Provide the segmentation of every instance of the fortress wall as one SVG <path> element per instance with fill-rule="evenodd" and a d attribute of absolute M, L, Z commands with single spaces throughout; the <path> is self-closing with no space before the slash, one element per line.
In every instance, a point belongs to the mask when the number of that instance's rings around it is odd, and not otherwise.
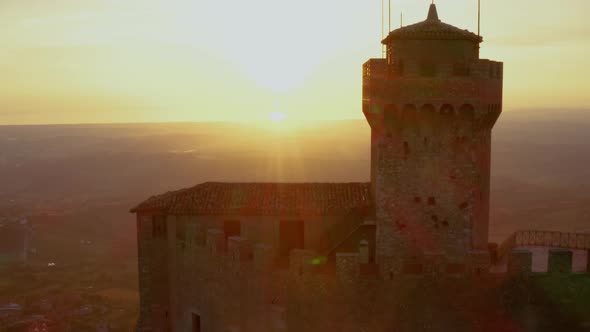
<path fill-rule="evenodd" d="M 140 319 L 138 325 L 138 331 L 151 331 L 150 329 L 160 329 L 164 330 L 167 328 L 170 314 L 170 296 L 171 292 L 169 280 L 169 252 L 166 250 L 168 241 L 167 234 L 166 217 L 159 215 L 137 215 L 137 226 L 139 266 L 139 285 L 141 294 L 140 299 Z"/>
<path fill-rule="evenodd" d="M 418 270 L 407 269 L 395 274 L 378 273 L 379 266 L 361 263 L 360 252 L 337 253 L 334 262 L 327 264 L 316 252 L 308 250 L 292 250 L 287 265 L 277 265 L 277 251 L 273 246 L 253 242 L 245 237 L 225 237 L 220 229 L 208 229 L 205 244 L 198 241 L 198 226 L 190 221 L 190 217 L 167 217 L 166 238 L 157 238 L 154 233 L 154 218 L 143 216 L 138 219 L 138 229 L 140 258 L 141 316 L 139 327 L 153 327 L 164 330 L 169 327 L 174 331 L 190 331 L 194 315 L 200 315 L 202 331 L 318 331 L 333 330 L 356 331 L 370 326 L 371 331 L 388 331 L 394 326 L 401 331 L 411 331 L 439 320 L 452 331 L 456 324 L 474 324 L 471 318 L 453 316 L 458 310 L 448 310 L 450 301 L 460 306 L 476 301 L 475 310 L 467 307 L 461 310 L 473 310 L 478 319 L 485 320 L 480 314 L 503 304 L 494 297 L 488 298 L 487 290 L 502 286 L 505 280 L 525 275 L 534 277 L 541 274 L 530 273 L 530 265 L 516 261 L 515 273 L 489 274 L 475 269 L 489 267 L 489 253 L 473 251 L 466 257 L 468 263 L 465 269 L 449 269 L 454 258 L 440 252 L 427 252 L 422 259 L 423 268 Z M 550 255 L 551 275 L 568 277 L 571 273 L 571 255 L 561 251 Z M 182 239 L 178 238 L 176 223 L 186 225 Z M 431 299 L 432 294 L 438 294 L 444 298 Z M 423 317 L 411 317 L 417 312 L 422 313 Z"/>
<path fill-rule="evenodd" d="M 193 314 L 200 315 L 202 331 L 325 331 L 329 330 L 358 331 L 364 328 L 373 331 L 389 331 L 394 327 L 400 331 L 413 331 L 428 326 L 442 330 L 457 331 L 477 328 L 477 324 L 486 325 L 504 305 L 490 289 L 501 288 L 505 281 L 515 277 L 508 274 L 474 273 L 474 270 L 450 271 L 445 268 L 449 259 L 442 253 L 429 253 L 424 261 L 424 271 L 408 271 L 390 276 L 376 273 L 375 265 L 360 263 L 360 253 L 337 253 L 334 264 L 325 264 L 316 252 L 308 250 L 294 250 L 290 253 L 288 266 L 276 265 L 277 251 L 270 245 L 256 243 L 241 237 L 230 237 L 227 241 L 219 229 L 208 229 L 205 245 L 191 240 L 196 233 L 196 224 L 186 228 L 186 241 L 168 238 L 168 245 L 175 257 L 170 259 L 171 311 L 170 325 L 173 331 L 191 331 Z M 486 253 L 474 252 L 468 256 L 473 266 L 490 264 Z M 150 288 L 142 287 L 142 309 L 151 297 Z M 558 258 L 560 266 L 567 266 L 567 255 L 560 254 Z M 142 241 L 142 252 L 150 244 L 155 251 L 154 242 Z M 149 322 L 149 317 L 143 309 L 141 322 Z M 567 276 L 569 271 L 557 268 L 557 274 Z M 148 228 L 142 226 L 138 229 L 146 233 Z M 175 228 L 169 227 L 169 234 L 174 234 Z M 149 274 L 143 274 L 144 285 Z M 144 261 L 144 266 L 149 266 L 152 262 Z M 463 312 L 466 316 L 457 316 L 457 312 Z"/>
<path fill-rule="evenodd" d="M 383 138 L 379 145 L 379 160 L 376 172 L 377 205 L 377 219 L 383 221 L 378 224 L 378 257 L 395 257 L 404 258 L 420 256 L 426 251 L 442 251 L 460 261 L 464 261 L 463 253 L 473 249 L 485 250 L 487 246 L 488 207 L 486 198 L 489 194 L 489 183 L 486 176 L 489 172 L 490 132 L 486 131 L 475 134 L 464 132 L 460 128 L 447 130 L 440 128 L 432 128 L 439 133 L 433 135 L 407 128 Z"/>
<path fill-rule="evenodd" d="M 167 220 L 168 226 L 168 235 L 167 250 L 169 254 L 169 265 L 168 270 L 169 274 L 170 286 L 169 299 L 170 297 L 170 315 L 168 323 L 172 331 L 179 331 L 178 319 L 182 316 L 184 309 L 184 305 L 183 296 L 185 295 L 184 290 L 187 289 L 188 277 L 185 273 L 186 266 L 190 263 L 186 260 L 190 259 L 190 250 L 185 250 L 191 245 L 186 240 L 185 227 L 188 218 L 181 216 L 168 216 Z"/>
<path fill-rule="evenodd" d="M 168 226 L 166 240 L 153 239 L 153 217 L 142 217 L 138 230 L 141 267 L 145 268 L 140 272 L 141 304 L 140 332 L 143 326 L 164 330 L 167 325 L 174 331 L 190 331 L 194 314 L 200 316 L 202 331 L 322 331 L 331 330 L 356 331 L 369 328 L 373 331 L 389 331 L 394 327 L 402 332 L 425 328 L 429 324 L 451 331 L 462 330 L 461 326 L 475 328 L 473 324 L 484 324 L 499 311 L 504 310 L 505 302 L 493 294 L 505 294 L 500 291 L 509 280 L 531 280 L 546 275 L 565 280 L 580 275 L 571 273 L 571 256 L 562 251 L 552 254 L 552 273 L 531 273 L 530 264 L 516 259 L 513 263 L 515 273 L 486 273 L 475 269 L 489 266 L 488 252 L 471 252 L 466 259 L 469 263 L 465 269 L 450 269 L 449 264 L 455 260 L 440 252 L 431 252 L 424 255 L 421 270 L 403 270 L 396 274 L 378 273 L 379 265 L 361 263 L 360 252 L 337 253 L 335 261 L 328 264 L 313 250 L 292 250 L 287 265 L 277 264 L 277 250 L 270 245 L 253 242 L 245 237 L 225 237 L 220 229 L 208 229 L 205 244 L 197 242 L 197 225 L 188 221 L 183 240 L 176 238 L 176 226 Z M 169 217 L 168 224 L 176 224 L 180 218 L 185 222 L 191 217 Z M 166 298 L 169 302 L 169 319 L 165 317 Z M 522 296 L 507 289 L 509 298 Z M 468 313 L 467 317 L 456 317 L 460 311 Z M 160 273 L 167 263 L 168 267 L 164 276 Z"/>
<path fill-rule="evenodd" d="M 207 230 L 213 228 L 223 230 L 224 221 L 232 220 L 240 222 L 241 230 L 241 236 L 248 238 L 253 244 L 262 243 L 269 245 L 275 248 L 279 248 L 280 228 L 280 222 L 283 220 L 302 220 L 304 224 L 304 246 L 307 248 L 321 249 L 326 250 L 336 245 L 338 239 L 331 237 L 335 228 L 351 228 L 359 222 L 356 220 L 341 216 L 250 216 L 228 215 L 226 216 L 184 216 L 180 219 L 183 223 L 183 227 L 192 227 L 194 234 L 189 240 L 198 242 L 204 245 L 207 235 Z M 341 236 L 348 235 L 349 231 Z"/>
<path fill-rule="evenodd" d="M 176 265 L 176 280 L 177 286 L 173 295 L 179 311 L 175 316 L 175 331 L 189 331 L 192 324 L 192 315 L 196 314 L 201 316 L 201 329 L 209 331 L 226 331 L 230 328 L 246 328 L 255 326 L 259 329 L 249 329 L 259 331 L 261 326 L 270 327 L 276 324 L 269 312 L 273 312 L 270 304 L 283 293 L 279 288 L 285 285 L 279 281 L 287 279 L 279 277 L 280 273 L 270 273 L 273 253 L 271 246 L 252 246 L 249 241 L 240 237 L 229 237 L 228 242 L 220 229 L 208 229 L 206 245 L 193 241 L 177 242 L 175 247 Z M 190 239 L 196 232 L 196 227 L 187 227 L 187 238 Z M 282 275 L 287 275 L 286 269 Z"/>
<path fill-rule="evenodd" d="M 143 332 L 153 325 L 151 318 L 152 317 L 151 306 L 153 301 L 151 284 L 152 285 L 152 266 L 151 252 L 153 251 L 152 230 L 152 219 L 148 216 L 138 215 L 137 217 L 138 259 L 138 263 L 139 287 L 141 292 L 140 301 L 140 315 L 137 327 L 138 332 Z"/>

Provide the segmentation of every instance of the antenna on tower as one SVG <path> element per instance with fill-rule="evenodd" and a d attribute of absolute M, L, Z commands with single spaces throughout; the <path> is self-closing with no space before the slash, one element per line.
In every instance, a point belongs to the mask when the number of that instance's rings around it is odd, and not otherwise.
<path fill-rule="evenodd" d="M 385 13 L 384 12 L 385 0 L 381 0 L 381 40 L 385 39 L 384 34 L 385 25 L 384 18 Z M 382 44 L 381 46 L 382 58 L 385 58 L 385 45 Z"/>
<path fill-rule="evenodd" d="M 478 36 L 481 36 L 480 32 L 481 22 L 481 0 L 478 0 Z"/>
<path fill-rule="evenodd" d="M 387 0 L 389 1 L 388 4 L 388 32 L 391 32 L 391 0 Z"/>
<path fill-rule="evenodd" d="M 403 27 L 403 12 L 400 12 L 400 28 Z"/>

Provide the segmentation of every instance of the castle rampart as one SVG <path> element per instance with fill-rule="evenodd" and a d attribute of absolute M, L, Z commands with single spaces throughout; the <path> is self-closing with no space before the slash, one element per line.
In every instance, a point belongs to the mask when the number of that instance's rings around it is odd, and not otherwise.
<path fill-rule="evenodd" d="M 548 263 L 549 271 L 542 273 L 532 273 L 532 252 L 525 250 L 513 250 L 509 256 L 507 272 L 491 273 L 484 267 L 489 266 L 488 253 L 472 252 L 468 264 L 462 265 L 440 252 L 427 253 L 419 260 L 407 265 L 397 273 L 372 273 L 379 265 L 361 263 L 361 245 L 357 252 L 337 253 L 331 261 L 311 250 L 292 250 L 285 265 L 272 246 L 260 243 L 252 243 L 246 238 L 235 236 L 226 238 L 221 229 L 207 229 L 206 244 L 194 242 L 193 224 L 189 223 L 183 236 L 168 236 L 168 244 L 160 243 L 160 248 L 168 247 L 169 279 L 157 268 L 141 274 L 140 282 L 150 282 L 153 294 L 163 294 L 167 288 L 167 279 L 176 286 L 170 285 L 170 320 L 153 321 L 154 326 L 170 326 L 173 330 L 186 331 L 191 329 L 196 315 L 203 331 L 255 331 L 318 330 L 350 327 L 373 326 L 375 331 L 386 331 L 388 326 L 402 322 L 410 307 L 399 307 L 399 296 L 427 296 L 419 288 L 434 290 L 445 286 L 445 292 L 455 288 L 458 297 L 470 296 L 469 288 L 458 290 L 460 284 L 467 284 L 478 289 L 485 287 L 501 287 L 503 280 L 520 280 L 524 277 L 537 278 L 547 275 L 572 275 L 572 256 L 566 251 L 551 252 Z M 150 218 L 142 217 L 141 236 L 153 236 L 148 230 Z M 151 310 L 165 310 L 165 300 L 162 306 L 142 308 L 145 317 L 153 317 Z M 176 231 L 175 223 L 182 218 L 169 217 L 167 231 Z M 390 304 L 396 308 L 397 316 L 385 311 L 383 307 Z M 149 241 L 142 241 L 141 252 L 148 250 Z M 143 299 L 147 305 L 152 297 L 149 293 Z M 342 321 L 335 322 L 327 317 L 342 317 Z M 367 315 L 366 308 L 371 308 L 373 315 Z M 432 320 L 437 316 L 429 310 Z M 157 249 L 152 241 L 152 252 Z M 142 266 L 150 266 L 147 260 Z"/>

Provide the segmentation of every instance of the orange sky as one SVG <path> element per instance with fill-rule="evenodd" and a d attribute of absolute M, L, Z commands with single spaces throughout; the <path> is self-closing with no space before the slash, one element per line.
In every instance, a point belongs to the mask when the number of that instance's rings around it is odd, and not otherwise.
<path fill-rule="evenodd" d="M 0 124 L 108 122 L 247 120 L 265 120 L 274 112 L 284 113 L 292 120 L 361 118 L 361 65 L 366 59 L 380 55 L 380 0 L 191 0 L 50 0 L 1 0 L 0 5 Z M 590 2 L 583 0 L 556 1 L 552 0 L 483 0 L 482 32 L 484 39 L 481 56 L 505 62 L 505 110 L 535 107 L 590 107 L 587 78 L 590 74 L 590 23 L 585 17 L 590 10 Z M 437 2 L 441 20 L 476 32 L 476 0 L 441 0 Z M 429 0 L 393 0 L 393 26 L 399 26 L 399 12 L 403 8 L 405 24 L 425 19 Z"/>

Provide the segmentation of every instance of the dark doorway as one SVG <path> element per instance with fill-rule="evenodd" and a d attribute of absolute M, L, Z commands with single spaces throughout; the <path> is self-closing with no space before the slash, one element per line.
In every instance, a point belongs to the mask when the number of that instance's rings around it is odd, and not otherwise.
<path fill-rule="evenodd" d="M 280 252 L 281 256 L 288 256 L 290 251 L 293 249 L 304 249 L 304 226 L 303 221 L 299 220 L 288 220 L 286 221 L 280 221 L 280 235 L 279 242 Z"/>
<path fill-rule="evenodd" d="M 192 316 L 192 332 L 201 332 L 201 319 L 199 314 L 193 313 Z"/>
<path fill-rule="evenodd" d="M 240 236 L 241 234 L 241 224 L 239 220 L 226 220 L 225 219 L 223 228 L 226 240 L 227 240 L 228 237 L 236 236 Z"/>

